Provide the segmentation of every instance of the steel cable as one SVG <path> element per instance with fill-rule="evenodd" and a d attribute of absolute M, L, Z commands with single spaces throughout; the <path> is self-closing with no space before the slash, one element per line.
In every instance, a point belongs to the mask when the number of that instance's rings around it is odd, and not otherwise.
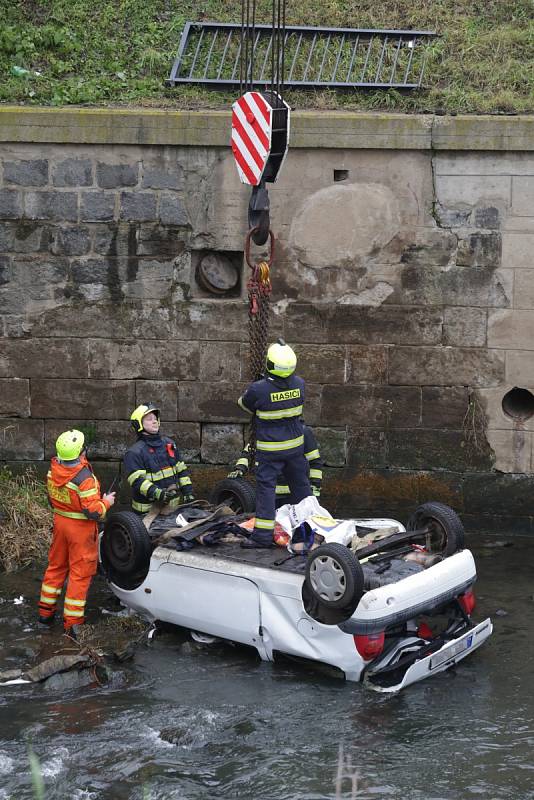
<path fill-rule="evenodd" d="M 276 47 L 275 32 L 275 0 L 273 0 L 272 11 L 272 18 L 271 41 L 271 97 L 274 92 L 275 63 L 275 51 Z"/>
<path fill-rule="evenodd" d="M 243 67 L 244 63 L 243 58 L 244 31 L 245 11 L 245 0 L 242 0 L 241 7 L 241 20 L 240 43 L 239 51 L 240 65 L 240 95 L 244 94 L 243 93 L 243 89 L 244 83 Z"/>
<path fill-rule="evenodd" d="M 240 63 L 240 94 L 254 90 L 254 68 L 256 52 L 256 0 L 242 0 L 241 8 Z M 286 15 L 287 0 L 272 0 L 271 57 L 271 76 L 270 83 L 271 97 L 276 93 L 281 96 L 284 90 L 285 74 Z"/>

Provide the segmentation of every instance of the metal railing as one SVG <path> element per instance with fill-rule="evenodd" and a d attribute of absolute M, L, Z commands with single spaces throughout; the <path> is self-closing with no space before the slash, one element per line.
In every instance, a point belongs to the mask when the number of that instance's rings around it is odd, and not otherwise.
<path fill-rule="evenodd" d="M 436 36 L 435 32 L 303 27 L 287 25 L 284 38 L 285 86 L 296 88 L 394 88 L 413 89 L 422 86 L 426 52 L 431 39 Z M 211 22 L 187 22 L 182 33 L 177 55 L 167 82 L 169 86 L 185 83 L 213 86 L 234 86 L 240 84 L 242 29 L 239 24 Z M 261 88 L 271 81 L 273 39 L 271 25 L 256 25 L 254 29 L 253 63 L 250 69 L 255 87 Z"/>

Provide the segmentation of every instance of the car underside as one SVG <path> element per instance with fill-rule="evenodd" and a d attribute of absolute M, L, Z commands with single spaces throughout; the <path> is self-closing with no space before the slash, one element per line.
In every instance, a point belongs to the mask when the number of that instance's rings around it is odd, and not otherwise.
<path fill-rule="evenodd" d="M 292 553 L 278 547 L 251 550 L 240 548 L 240 540 L 249 533 L 240 524 L 251 515 L 232 511 L 222 517 L 211 518 L 213 507 L 197 508 L 181 509 L 181 523 L 193 516 L 194 544 L 184 550 L 185 535 L 176 526 L 176 516 L 152 519 L 148 529 L 141 518 L 129 511 L 111 515 L 100 542 L 101 562 L 113 590 L 124 604 L 150 620 L 161 620 L 214 637 L 254 647 L 262 659 L 270 662 L 281 656 L 332 666 L 349 680 L 361 681 L 377 691 L 391 692 L 436 673 L 444 671 L 478 648 L 492 632 L 491 620 L 473 624 L 475 568 L 471 552 L 464 548 L 463 529 L 453 511 L 433 503 L 415 515 L 410 532 L 394 520 L 354 520 L 356 530 L 366 539 L 356 551 L 343 544 L 328 541 L 310 552 Z M 382 532 L 379 542 L 368 544 L 371 531 Z M 218 534 L 203 546 L 199 542 L 206 532 Z"/>

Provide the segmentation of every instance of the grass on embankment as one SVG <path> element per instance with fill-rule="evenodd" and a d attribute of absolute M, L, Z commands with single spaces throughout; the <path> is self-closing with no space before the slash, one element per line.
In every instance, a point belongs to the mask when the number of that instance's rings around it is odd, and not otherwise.
<path fill-rule="evenodd" d="M 46 105 L 90 104 L 95 105 L 146 105 L 167 108 L 228 107 L 238 91 L 214 92 L 198 87 L 165 88 L 185 20 L 240 21 L 241 3 L 237 0 L 143 0 L 0 0 L 0 101 Z M 288 94 L 288 101 L 299 108 L 332 108 L 437 113 L 534 113 L 534 25 L 532 0 L 384 0 L 383 4 L 372 0 L 321 0 L 287 0 L 287 23 L 326 26 L 433 30 L 442 35 L 431 44 L 425 76 L 426 90 L 402 93 L 395 91 L 308 91 Z M 270 21 L 271 0 L 257 0 L 258 22 Z M 12 67 L 21 67 L 41 75 L 13 76 Z"/>
<path fill-rule="evenodd" d="M 52 513 L 49 507 L 44 482 L 30 470 L 20 475 L 15 476 L 7 468 L 0 468 L 0 571 L 10 571 L 35 560 L 44 560 L 47 555 L 52 524 Z"/>

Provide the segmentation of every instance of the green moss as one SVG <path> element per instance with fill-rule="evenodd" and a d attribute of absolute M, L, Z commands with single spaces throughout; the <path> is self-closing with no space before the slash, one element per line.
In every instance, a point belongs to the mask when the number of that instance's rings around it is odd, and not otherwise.
<path fill-rule="evenodd" d="M 97 3 L 81 0 L 0 0 L 0 101 L 46 105 L 90 105 L 129 104 L 169 108 L 213 108 L 228 107 L 236 92 L 215 92 L 196 87 L 165 88 L 185 20 L 240 21 L 241 4 L 236 0 L 204 0 L 200 3 L 186 0 L 176 4 L 166 0 L 103 0 Z M 531 55 L 534 29 L 531 0 L 467 0 L 461 4 L 454 0 L 385 0 L 382 4 L 372 0 L 326 0 L 320 3 L 295 0 L 288 4 L 288 23 L 329 26 L 436 30 L 440 35 L 429 48 L 424 90 L 404 94 L 397 91 L 289 92 L 288 101 L 299 108 L 337 108 L 349 110 L 381 110 L 424 113 L 534 113 L 534 60 Z M 271 0 L 257 0 L 258 20 L 270 21 Z M 18 76 L 12 73 L 14 66 L 29 70 L 29 75 Z"/>

